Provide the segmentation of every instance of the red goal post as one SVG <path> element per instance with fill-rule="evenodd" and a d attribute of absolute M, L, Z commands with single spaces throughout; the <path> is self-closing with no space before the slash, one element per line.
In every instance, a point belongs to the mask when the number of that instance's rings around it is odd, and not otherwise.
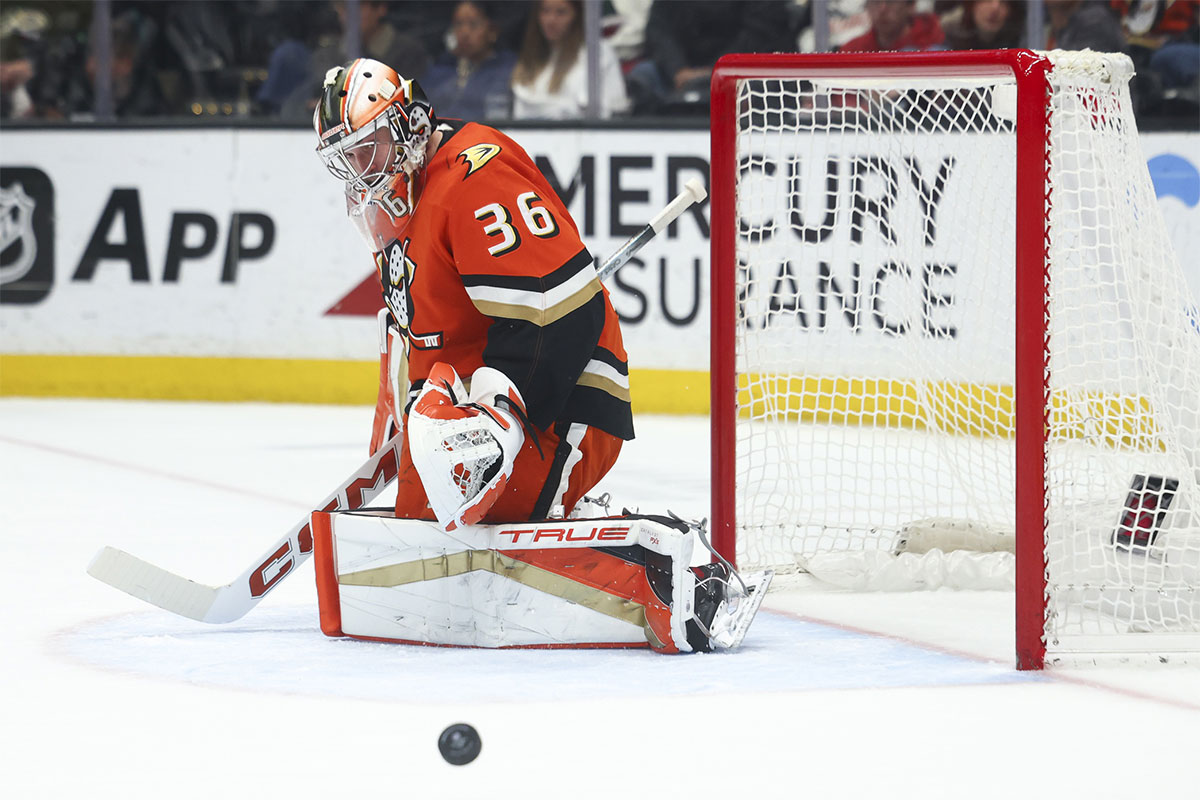
<path fill-rule="evenodd" d="M 842 517 L 840 504 L 856 503 L 856 483 L 920 517 L 920 499 L 893 493 L 893 476 L 856 474 L 863 460 L 931 465 L 941 452 L 972 450 L 948 472 L 972 472 L 979 458 L 981 483 L 1009 484 L 997 499 L 951 488 L 1016 532 L 1016 647 L 1018 668 L 1041 669 L 1050 649 L 1061 653 L 1185 653 L 1200 649 L 1193 574 L 1161 579 L 1177 596 L 1169 610 L 1123 609 L 1128 597 L 1104 594 L 1156 556 L 1190 565 L 1195 515 L 1174 520 L 1186 530 L 1171 535 L 1183 556 L 1150 552 L 1155 543 L 1123 548 L 1092 515 L 1115 526 L 1140 477 L 1162 508 L 1197 485 L 1196 433 L 1185 396 L 1198 382 L 1200 345 L 1188 338 L 1186 311 L 1154 309 L 1149 343 L 1118 338 L 1142 335 L 1141 303 L 1127 293 L 1147 276 L 1187 296 L 1163 236 L 1153 232 L 1132 278 L 1121 277 L 1140 244 L 1109 241 L 1114 215 L 1134 216 L 1127 226 L 1139 236 L 1156 210 L 1142 174 L 1115 177 L 1096 150 L 1137 145 L 1121 56 L 1007 51 L 912 53 L 729 55 L 719 61 L 713 73 L 711 107 L 711 327 L 713 539 L 716 550 L 743 567 L 795 568 L 824 548 L 888 549 L 904 523 L 877 525 L 862 513 Z M 1009 282 L 1002 291 L 981 283 L 971 315 L 995 309 L 998 327 L 981 335 L 985 352 L 973 354 L 950 320 L 959 296 L 949 289 L 990 270 Z M 1091 500 L 1071 476 L 1103 461 L 1095 493 L 1115 498 L 1116 510 L 1076 512 Z M 1087 342 L 1089 321 L 1133 305 L 1134 322 Z M 1102 365 L 1077 380 L 1077 360 L 1125 362 L 1126 350 L 1154 362 L 1113 375 Z M 901 322 L 880 289 L 908 279 L 913 312 Z M 829 497 L 830 517 L 785 530 L 810 499 Z M 1170 380 L 1171 396 L 1162 402 L 1140 383 L 1140 371 Z M 1072 306 L 1098 274 L 1105 289 L 1093 306 Z M 891 369 L 901 343 L 917 368 L 919 375 Z M 958 214 L 958 244 L 947 247 L 945 217 Z M 957 195 L 954 183 L 977 167 L 981 175 Z M 967 215 L 973 200 L 988 200 L 975 225 Z M 995 158 L 978 142 L 1008 142 Z M 1075 139 L 1094 133 L 1098 140 L 1074 152 Z M 957 351 L 943 376 L 940 349 Z M 843 486 L 820 477 L 845 468 Z M 1102 615 L 1113 604 L 1122 608 L 1113 624 Z M 1177 348 L 1158 360 L 1152 349 Z M 759 507 L 780 508 L 758 520 Z M 924 253 L 923 278 L 913 277 Z M 1112 488 L 1122 478 L 1129 496 Z"/>

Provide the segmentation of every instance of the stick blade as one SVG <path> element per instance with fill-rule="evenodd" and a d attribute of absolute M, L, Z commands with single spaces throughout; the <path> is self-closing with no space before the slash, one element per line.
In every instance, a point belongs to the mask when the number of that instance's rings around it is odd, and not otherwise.
<path fill-rule="evenodd" d="M 116 548 L 106 546 L 99 551 L 88 566 L 87 572 L 94 578 L 134 597 L 176 614 L 195 620 L 205 622 L 217 598 L 218 590 L 172 573 Z"/>

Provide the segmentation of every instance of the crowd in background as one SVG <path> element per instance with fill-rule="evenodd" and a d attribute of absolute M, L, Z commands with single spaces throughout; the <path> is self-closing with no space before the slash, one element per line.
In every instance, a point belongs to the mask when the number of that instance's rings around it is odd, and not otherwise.
<path fill-rule="evenodd" d="M 110 0 L 108 24 L 111 101 L 116 118 L 255 118 L 301 123 L 309 121 L 325 70 L 347 60 L 347 29 L 358 32 L 358 53 L 383 61 L 420 82 L 440 116 L 482 120 L 641 117 L 707 114 L 710 71 L 720 55 L 732 52 L 810 52 L 815 49 L 814 0 L 605 0 L 600 15 L 598 98 L 589 106 L 589 79 L 583 3 L 566 0 L 519 2 L 396 0 Z M 1031 37 L 1024 2 L 1006 0 L 829 0 L 823 24 L 830 49 L 846 51 L 971 49 L 1015 47 L 1089 49 L 1130 54 L 1137 69 L 1133 95 L 1138 116 L 1174 117 L 1185 130 L 1200 126 L 1200 0 L 1044 0 L 1044 28 Z M 97 62 L 93 0 L 5 0 L 0 12 L 0 119 L 85 121 L 95 118 Z M 348 13 L 357 13 L 357 26 L 347 23 Z"/>

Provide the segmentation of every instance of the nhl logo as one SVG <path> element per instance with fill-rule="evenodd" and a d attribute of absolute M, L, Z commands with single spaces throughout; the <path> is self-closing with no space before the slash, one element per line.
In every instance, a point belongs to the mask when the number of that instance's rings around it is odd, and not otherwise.
<path fill-rule="evenodd" d="M 33 215 L 37 202 L 29 197 L 20 183 L 15 183 L 10 187 L 0 187 L 0 284 L 9 284 L 20 280 L 26 276 L 34 266 L 37 254 L 37 242 L 33 227 Z"/>
<path fill-rule="evenodd" d="M 37 169 L 4 167 L 0 172 L 0 303 L 38 303 L 48 295 L 53 283 L 53 262 L 54 240 L 53 235 L 54 201 L 52 184 L 44 173 Z"/>

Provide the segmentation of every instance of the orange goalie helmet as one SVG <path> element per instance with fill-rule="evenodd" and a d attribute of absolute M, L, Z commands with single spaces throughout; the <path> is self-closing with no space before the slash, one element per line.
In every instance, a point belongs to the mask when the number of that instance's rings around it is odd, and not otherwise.
<path fill-rule="evenodd" d="M 416 82 L 402 77 L 393 69 L 376 60 L 359 58 L 346 65 L 332 68 L 326 73 L 320 99 L 314 114 L 314 127 L 319 139 L 317 152 L 329 171 L 344 182 L 352 203 L 370 201 L 386 187 L 389 210 L 394 217 L 411 213 L 419 196 L 419 179 L 425 166 L 426 149 L 435 124 L 433 109 Z"/>

